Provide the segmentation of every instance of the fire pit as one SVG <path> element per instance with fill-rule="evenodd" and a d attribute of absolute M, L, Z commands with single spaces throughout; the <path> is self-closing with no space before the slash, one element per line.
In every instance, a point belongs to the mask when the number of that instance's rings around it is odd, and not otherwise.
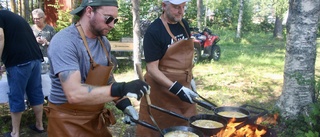
<path fill-rule="evenodd" d="M 226 125 L 222 128 L 217 131 L 213 131 L 204 130 L 195 126 L 190 125 L 191 127 L 204 133 L 204 137 L 277 137 L 276 133 L 273 129 L 257 124 L 257 120 L 268 113 L 268 111 L 264 109 L 253 106 L 247 105 L 243 105 L 239 107 L 216 107 L 213 103 L 206 101 L 193 100 L 199 105 L 216 113 L 212 116 L 209 116 L 215 119 L 212 120 L 223 122 L 218 119 L 228 121 Z M 194 117 L 195 118 L 201 117 L 201 119 L 209 117 L 204 117 L 205 114 L 197 114 L 200 116 L 196 116 L 188 118 L 185 117 L 176 113 L 150 104 L 150 107 L 157 110 L 188 121 L 194 121 Z M 224 110 L 233 111 L 244 113 L 246 117 L 236 118 L 232 118 L 226 117 L 216 114 L 217 111 L 220 112 Z M 135 120 L 131 118 L 132 121 L 136 123 L 154 130 L 158 130 L 157 128 L 148 123 L 139 120 Z"/>
<path fill-rule="evenodd" d="M 227 127 L 223 130 L 222 130 L 217 134 L 210 136 L 211 137 L 277 137 L 277 136 L 276 132 L 272 129 L 264 126 L 253 123 L 246 123 L 248 124 L 240 123 L 233 123 L 233 120 L 231 120 L 227 125 Z"/>
<path fill-rule="evenodd" d="M 228 120 L 228 123 L 225 129 L 222 129 L 219 133 L 212 135 L 207 135 L 205 136 L 212 137 L 277 137 L 276 132 L 272 129 L 258 124 L 262 122 L 262 116 L 268 114 L 268 111 L 264 109 L 249 105 L 243 105 L 239 107 L 216 107 L 211 105 L 214 103 L 208 102 L 206 99 L 206 102 L 198 100 L 194 100 L 199 105 L 205 108 L 214 111 L 216 115 L 218 111 L 219 112 L 223 110 L 231 110 L 247 114 L 247 117 L 235 118 L 226 117 L 219 115 L 222 117 Z"/>

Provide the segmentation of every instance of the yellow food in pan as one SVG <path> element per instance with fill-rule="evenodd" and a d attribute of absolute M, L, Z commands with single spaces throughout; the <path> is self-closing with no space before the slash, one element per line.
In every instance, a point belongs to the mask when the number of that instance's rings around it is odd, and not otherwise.
<path fill-rule="evenodd" d="M 220 128 L 224 126 L 222 123 L 216 121 L 210 120 L 206 120 L 202 119 L 204 120 L 196 120 L 193 122 L 191 124 L 198 127 L 205 128 Z"/>
<path fill-rule="evenodd" d="M 200 137 L 198 135 L 194 133 L 189 131 L 184 131 L 178 130 L 176 131 L 172 131 L 165 134 L 164 137 Z"/>
<path fill-rule="evenodd" d="M 224 111 L 216 113 L 218 114 L 225 117 L 236 118 L 242 118 L 247 116 L 247 115 L 240 112 L 234 111 Z"/>

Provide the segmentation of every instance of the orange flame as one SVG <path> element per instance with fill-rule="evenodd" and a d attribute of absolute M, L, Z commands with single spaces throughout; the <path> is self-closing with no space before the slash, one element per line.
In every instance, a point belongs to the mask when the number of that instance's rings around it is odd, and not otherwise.
<path fill-rule="evenodd" d="M 241 123 L 234 123 L 235 119 L 233 118 L 228 122 L 227 127 L 223 130 L 221 130 L 217 135 L 211 136 L 214 137 L 260 137 L 265 134 L 266 134 L 267 131 L 266 128 L 264 128 L 260 130 L 258 129 L 258 125 L 256 125 L 248 124 L 244 126 L 237 130 L 235 127 Z"/>

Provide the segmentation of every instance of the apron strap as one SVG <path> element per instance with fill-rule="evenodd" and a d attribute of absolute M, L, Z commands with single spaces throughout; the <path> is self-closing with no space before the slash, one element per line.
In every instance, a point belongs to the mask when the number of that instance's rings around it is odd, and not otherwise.
<path fill-rule="evenodd" d="M 167 31 L 174 41 L 177 42 L 177 40 L 173 34 L 172 33 L 167 23 L 160 17 L 161 20 Z M 189 34 L 188 34 L 186 29 L 182 21 L 179 21 L 180 25 L 183 27 L 188 38 L 189 38 Z"/>
<path fill-rule="evenodd" d="M 78 23 L 80 22 L 76 23 L 76 27 L 80 34 L 85 46 L 90 58 L 90 62 L 93 66 L 94 67 L 98 64 L 96 63 L 95 63 L 89 49 L 87 41 L 82 28 L 80 23 Z M 105 45 L 104 47 L 104 43 L 102 41 L 101 37 L 98 37 L 98 41 L 99 40 L 102 47 L 107 57 L 109 63 L 110 62 L 113 66 L 113 64 L 107 51 Z"/>

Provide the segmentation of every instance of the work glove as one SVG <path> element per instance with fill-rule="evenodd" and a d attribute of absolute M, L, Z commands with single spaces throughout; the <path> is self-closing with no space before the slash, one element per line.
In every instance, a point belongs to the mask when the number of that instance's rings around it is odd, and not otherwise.
<path fill-rule="evenodd" d="M 137 111 L 135 110 L 130 101 L 129 98 L 124 98 L 126 99 L 122 99 L 120 102 L 119 101 L 116 105 L 117 108 L 121 110 L 122 110 L 122 111 L 125 115 L 123 121 L 125 124 L 136 125 L 133 121 L 132 122 L 130 117 L 131 117 L 136 120 L 140 119 L 139 118 Z"/>
<path fill-rule="evenodd" d="M 181 85 L 181 84 L 176 81 L 175 81 L 173 85 L 169 88 L 169 91 L 176 95 L 183 101 L 187 102 L 191 104 L 195 103 L 194 102 L 192 98 L 198 97 L 198 94 L 196 93 L 190 89 Z"/>
<path fill-rule="evenodd" d="M 198 92 L 196 90 L 196 84 L 194 80 L 195 79 L 192 79 L 190 85 L 191 83 L 191 88 L 194 92 Z"/>
<path fill-rule="evenodd" d="M 138 100 L 147 93 L 148 94 L 150 94 L 149 86 L 144 81 L 138 80 L 133 80 L 135 81 L 127 82 L 128 83 L 124 82 L 119 83 L 115 82 L 111 85 L 111 96 L 115 97 L 119 97 L 122 98 L 123 96 L 132 97 L 136 98 Z"/>

